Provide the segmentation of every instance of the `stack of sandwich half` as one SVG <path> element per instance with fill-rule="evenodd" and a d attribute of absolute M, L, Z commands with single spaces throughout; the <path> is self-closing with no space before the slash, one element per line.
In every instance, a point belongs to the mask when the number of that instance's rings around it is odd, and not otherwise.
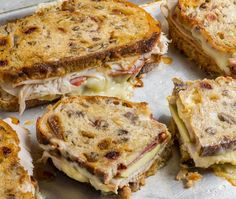
<path fill-rule="evenodd" d="M 5 111 L 18 111 L 22 114 L 25 109 L 64 98 L 54 105 L 48 107 L 47 111 L 37 120 L 37 137 L 40 145 L 44 150 L 44 157 L 50 158 L 55 166 L 72 178 L 81 182 L 89 183 L 96 189 L 106 193 L 120 194 L 125 198 L 129 198 L 131 191 L 137 191 L 144 183 L 146 177 L 155 174 L 156 170 L 164 165 L 170 154 L 171 136 L 165 125 L 160 123 L 154 119 L 146 102 L 135 103 L 124 100 L 132 96 L 132 91 L 140 82 L 141 74 L 149 71 L 158 64 L 162 55 L 167 52 L 168 40 L 161 31 L 160 23 L 152 18 L 149 14 L 139 7 L 124 0 L 66 0 L 44 5 L 31 15 L 0 26 L 0 108 Z M 2 121 L 1 133 L 7 130 L 12 133 L 12 139 L 16 142 L 14 152 L 8 147 L 3 148 L 3 154 L 6 159 L 1 165 L 5 172 L 10 163 L 10 154 L 14 154 L 14 169 L 8 174 L 3 176 L 1 183 L 8 185 L 0 193 L 0 197 L 15 198 L 38 198 L 36 185 L 30 177 L 32 173 L 27 173 L 17 156 L 19 149 L 24 150 L 16 135 L 21 129 L 13 129 Z M 24 179 L 18 187 L 14 185 L 19 182 L 11 178 L 15 171 Z M 23 154 L 25 159 L 28 152 Z"/>

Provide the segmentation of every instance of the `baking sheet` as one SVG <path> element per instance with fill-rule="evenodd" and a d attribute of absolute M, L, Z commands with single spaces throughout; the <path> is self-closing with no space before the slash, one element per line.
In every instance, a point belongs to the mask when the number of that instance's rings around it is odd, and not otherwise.
<path fill-rule="evenodd" d="M 173 153 L 173 157 L 168 161 L 167 166 L 157 172 L 155 176 L 149 177 L 146 181 L 146 185 L 139 191 L 132 194 L 132 199 L 214 199 L 233 199 L 236 195 L 236 187 L 231 186 L 228 182 L 218 177 L 211 173 L 205 173 L 203 179 L 192 188 L 188 189 L 184 189 L 182 183 L 175 180 L 175 177 L 178 171 L 179 157 L 176 148 Z M 174 77 L 179 77 L 185 80 L 189 79 L 193 80 L 194 79 L 204 78 L 204 75 L 196 67 L 194 63 L 190 62 L 170 45 L 168 55 L 166 56 L 173 58 L 173 63 L 168 65 L 162 63 L 151 72 L 144 77 L 144 87 L 136 89 L 133 99 L 135 101 L 145 101 L 149 103 L 155 117 L 159 119 L 162 122 L 168 124 L 170 118 L 170 114 L 166 98 L 172 91 L 173 86 L 171 80 Z M 112 197 L 110 196 L 103 196 L 88 185 L 77 182 L 71 179 L 62 173 L 56 170 L 56 176 L 54 180 L 50 181 L 39 181 L 40 190 L 46 198 L 51 199 L 107 199 Z M 12 116 L 20 119 L 20 123 L 30 130 L 33 143 L 33 150 L 32 152 L 35 160 L 40 155 L 35 136 L 35 120 L 41 115 L 45 109 L 45 106 L 36 108 L 25 111 L 24 116 L 19 116 L 18 113 L 6 113 L 0 112 L 2 118 Z M 166 23 L 160 11 L 160 2 L 144 5 L 145 9 L 162 22 L 164 30 L 167 31 Z M 9 19 L 25 15 L 32 11 L 33 8 L 29 8 L 5 15 L 0 15 L 0 22 Z"/>

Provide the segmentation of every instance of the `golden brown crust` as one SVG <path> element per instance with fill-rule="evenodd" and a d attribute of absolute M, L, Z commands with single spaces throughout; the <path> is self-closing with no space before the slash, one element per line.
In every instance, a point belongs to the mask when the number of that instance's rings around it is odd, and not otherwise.
<path fill-rule="evenodd" d="M 119 2 L 125 6 L 134 8 L 145 16 L 149 27 L 146 34 L 140 34 L 139 39 L 135 37 L 129 41 L 128 36 L 126 42 L 122 42 L 116 45 L 110 45 L 109 47 L 105 47 L 101 50 L 95 50 L 95 52 L 83 53 L 85 52 L 79 53 L 73 52 L 72 54 L 68 53 L 61 57 L 56 51 L 49 54 L 50 50 L 41 49 L 40 44 L 28 45 L 27 43 L 27 56 L 23 54 L 14 46 L 9 50 L 15 53 L 10 53 L 6 50 L 0 60 L 1 67 L 0 72 L 1 81 L 4 82 L 18 83 L 28 79 L 42 79 L 55 76 L 61 76 L 67 73 L 75 71 L 79 71 L 89 67 L 100 66 L 109 60 L 118 59 L 122 56 L 127 56 L 135 54 L 142 54 L 150 51 L 157 42 L 160 35 L 160 24 L 156 21 L 146 12 L 134 4 L 121 0 L 113 0 L 114 5 Z M 28 36 L 22 37 L 26 42 L 30 43 L 35 36 L 34 35 L 40 36 L 41 28 L 34 27 L 30 29 L 26 32 L 22 32 Z M 34 18 L 40 21 L 43 14 L 38 13 L 20 20 L 18 21 L 24 30 L 24 21 L 31 23 Z M 17 65 L 14 60 L 18 60 L 14 56 L 22 57 Z M 51 42 L 51 49 L 56 48 L 55 44 Z M 97 4 L 93 2 L 88 0 L 88 4 Z M 63 10 L 63 12 L 72 12 L 74 15 L 73 11 Z M 74 1 L 68 1 L 73 6 Z M 21 29 L 17 30 L 22 36 Z M 7 56 L 10 60 L 5 62 Z M 14 27 L 14 23 L 8 25 Z M 77 5 L 80 1 L 75 1 Z M 0 39 L 4 40 L 0 35 Z M 10 42 L 9 45 L 13 45 Z M 43 39 L 41 42 L 44 43 Z M 68 44 L 66 50 L 68 48 Z"/>
<path fill-rule="evenodd" d="M 223 2 L 219 0 L 220 1 L 196 0 L 179 0 L 178 3 L 175 14 L 177 15 L 179 21 L 188 27 L 192 28 L 197 27 L 200 33 L 211 46 L 219 51 L 226 53 L 234 53 L 236 49 L 235 34 L 235 28 L 231 22 L 235 19 L 232 13 L 235 10 L 230 9 L 225 12 L 223 11 L 236 5 L 231 1 L 227 1 Z M 227 34 L 232 31 L 232 35 Z M 216 12 L 219 10 L 221 12 Z"/>
<path fill-rule="evenodd" d="M 69 58 L 65 58 L 59 61 L 36 64 L 29 67 L 24 67 L 19 70 L 14 68 L 7 69 L 0 72 L 0 76 L 3 82 L 18 83 L 25 80 L 32 79 L 41 79 L 58 76 L 62 76 L 68 73 L 78 71 L 84 70 L 84 69 L 96 66 L 102 66 L 108 60 L 110 60 L 134 53 L 142 54 L 151 50 L 159 37 L 159 34 L 153 33 L 152 37 L 146 40 L 141 41 L 132 45 L 111 49 L 103 52 L 91 54 L 86 56 L 80 57 Z"/>
<path fill-rule="evenodd" d="M 205 54 L 201 47 L 193 40 L 191 40 L 183 35 L 175 26 L 170 18 L 168 18 L 169 28 L 169 33 L 172 40 L 172 44 L 178 48 L 183 53 L 188 56 L 188 58 L 198 64 L 199 68 L 206 72 L 207 73 L 213 76 L 217 76 L 220 75 L 225 74 L 218 66 L 214 60 L 212 58 Z"/>

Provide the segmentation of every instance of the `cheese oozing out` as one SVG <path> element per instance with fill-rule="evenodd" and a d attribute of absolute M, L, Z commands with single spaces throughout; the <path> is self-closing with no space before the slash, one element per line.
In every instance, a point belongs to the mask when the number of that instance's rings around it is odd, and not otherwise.
<path fill-rule="evenodd" d="M 51 158 L 54 164 L 57 168 L 65 173 L 70 177 L 78 181 L 90 183 L 96 190 L 99 190 L 103 192 L 113 192 L 117 194 L 118 193 L 118 189 L 123 187 L 124 186 L 129 184 L 129 182 L 135 182 L 139 179 L 140 175 L 147 171 L 152 165 L 160 156 L 160 155 L 165 147 L 166 143 L 162 143 L 164 144 L 158 144 L 150 151 L 142 155 L 142 157 L 132 164 L 126 169 L 119 174 L 119 176 L 113 177 L 108 184 L 104 184 L 97 176 L 93 175 L 87 171 L 87 170 L 79 166 L 77 163 L 69 161 L 65 158 L 61 157 L 59 158 L 52 155 L 49 152 L 45 151 L 44 153 L 44 157 L 49 158 Z M 46 150 L 48 147 L 43 145 L 40 146 Z"/>
<path fill-rule="evenodd" d="M 236 165 L 236 151 L 228 151 L 222 154 L 211 156 L 200 156 L 197 151 L 197 148 L 195 144 L 191 142 L 191 140 L 189 136 L 189 133 L 186 127 L 186 126 L 179 116 L 176 105 L 171 104 L 169 105 L 171 114 L 177 126 L 180 136 L 180 138 L 183 144 L 190 156 L 193 160 L 195 164 L 196 168 L 197 167 L 207 168 L 215 164 L 219 164 L 230 163 L 234 165 Z"/>

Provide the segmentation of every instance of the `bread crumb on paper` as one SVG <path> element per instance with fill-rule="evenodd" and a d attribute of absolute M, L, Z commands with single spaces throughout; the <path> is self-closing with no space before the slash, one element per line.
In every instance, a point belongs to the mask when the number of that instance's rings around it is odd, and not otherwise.
<path fill-rule="evenodd" d="M 26 120 L 24 123 L 24 125 L 33 125 L 34 123 L 34 121 L 32 120 Z"/>
<path fill-rule="evenodd" d="M 202 179 L 202 175 L 200 173 L 196 172 L 190 172 L 186 166 L 181 166 L 181 167 L 176 177 L 176 180 L 180 181 L 180 179 L 183 183 L 185 188 L 190 188 L 194 186 L 196 182 Z"/>
<path fill-rule="evenodd" d="M 173 63 L 173 59 L 171 57 L 163 56 L 162 55 L 161 60 L 163 63 L 168 65 Z"/>
<path fill-rule="evenodd" d="M 20 123 L 20 120 L 18 118 L 14 117 L 10 117 L 12 123 L 16 125 Z"/>

